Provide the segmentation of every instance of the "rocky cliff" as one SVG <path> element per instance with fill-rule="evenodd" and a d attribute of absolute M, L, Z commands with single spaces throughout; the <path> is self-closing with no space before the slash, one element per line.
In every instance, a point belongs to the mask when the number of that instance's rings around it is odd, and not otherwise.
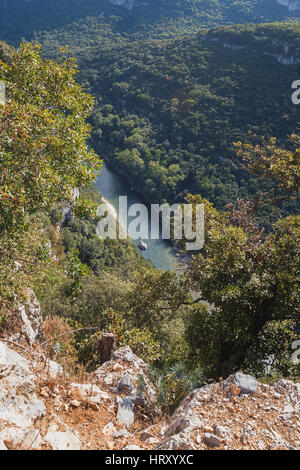
<path fill-rule="evenodd" d="M 156 403 L 154 388 L 147 375 L 147 365 L 127 347 L 114 350 L 110 359 L 83 380 L 69 377 L 56 362 L 49 360 L 40 342 L 43 335 L 42 322 L 39 305 L 32 291 L 28 291 L 28 301 L 19 308 L 19 334 L 0 339 L 0 449 L 79 449 L 172 450 L 191 449 L 195 450 L 214 449 L 300 449 L 300 427 L 299 422 L 300 384 L 281 379 L 273 386 L 260 383 L 253 377 L 238 373 L 219 383 L 213 383 L 190 393 L 171 417 L 163 416 Z"/>
<path fill-rule="evenodd" d="M 288 65 L 293 66 L 300 63 L 300 46 L 298 34 L 298 28 L 296 24 L 293 26 L 282 26 L 275 23 L 256 26 L 250 25 L 246 25 L 242 27 L 237 26 L 225 27 L 218 27 L 207 30 L 200 31 L 198 36 L 201 41 L 212 43 L 219 45 L 227 49 L 231 49 L 235 51 L 240 51 L 247 50 L 260 56 L 262 61 L 266 55 L 273 58 L 283 65 Z"/>

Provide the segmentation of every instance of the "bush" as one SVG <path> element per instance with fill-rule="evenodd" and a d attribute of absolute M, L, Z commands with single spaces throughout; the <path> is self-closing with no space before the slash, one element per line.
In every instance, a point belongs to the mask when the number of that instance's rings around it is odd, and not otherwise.
<path fill-rule="evenodd" d="M 185 366 L 181 364 L 177 364 L 169 368 L 160 369 L 152 367 L 148 370 L 150 378 L 155 388 L 157 404 L 163 413 L 170 416 L 180 404 L 180 403 L 188 393 L 199 387 L 203 384 L 203 375 L 202 370 L 198 368 L 191 372 L 185 368 Z"/>

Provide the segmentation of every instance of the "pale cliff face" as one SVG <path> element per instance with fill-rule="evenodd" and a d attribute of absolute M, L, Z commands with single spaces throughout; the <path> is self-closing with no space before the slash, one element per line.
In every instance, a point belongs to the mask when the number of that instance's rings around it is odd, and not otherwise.
<path fill-rule="evenodd" d="M 300 0 L 275 0 L 277 3 L 286 7 L 291 11 L 295 11 L 300 10 Z M 137 2 L 138 4 L 137 0 L 109 0 L 111 4 L 115 5 L 122 6 L 128 10 L 132 10 L 136 4 Z"/>
<path fill-rule="evenodd" d="M 284 6 L 288 7 L 290 11 L 293 11 L 300 10 L 300 0 L 276 0 L 278 4 L 284 5 Z"/>
<path fill-rule="evenodd" d="M 135 2 L 134 0 L 110 0 L 110 4 L 111 3 L 114 5 L 122 6 L 128 10 L 132 11 L 131 10 L 133 9 Z"/>

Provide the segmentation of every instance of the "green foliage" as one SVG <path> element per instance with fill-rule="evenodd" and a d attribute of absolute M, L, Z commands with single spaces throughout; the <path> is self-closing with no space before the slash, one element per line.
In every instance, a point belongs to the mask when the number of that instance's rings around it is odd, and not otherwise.
<path fill-rule="evenodd" d="M 149 40 L 98 50 L 96 55 L 89 51 L 80 62 L 81 80 L 89 85 L 95 95 L 101 97 L 93 114 L 94 133 L 93 137 L 94 146 L 109 159 L 111 164 L 122 174 L 152 203 L 166 200 L 170 202 L 182 202 L 188 193 L 199 194 L 213 202 L 218 209 L 223 209 L 228 202 L 233 202 L 237 196 L 252 199 L 268 188 L 268 184 L 245 171 L 235 153 L 233 143 L 238 141 L 246 142 L 250 131 L 269 140 L 275 134 L 278 138 L 278 146 L 288 147 L 287 138 L 294 130 L 298 120 L 297 107 L 292 104 L 290 84 L 295 80 L 294 67 L 281 64 L 272 55 L 285 54 L 283 44 L 291 40 L 291 48 L 297 48 L 299 40 L 299 23 L 283 25 L 278 24 L 254 26 L 249 30 L 248 26 L 235 26 L 201 33 L 196 37 L 157 41 Z M 293 213 L 297 208 L 296 202 L 284 202 L 281 208 L 283 214 Z M 270 217 L 270 203 L 259 216 L 265 224 L 275 220 Z M 275 35 L 280 37 L 280 42 L 273 44 Z M 222 46 L 226 40 L 231 47 Z M 240 39 L 241 48 L 237 47 Z"/>
<path fill-rule="evenodd" d="M 4 327 L 7 320 L 7 318 L 5 314 L 4 313 L 0 313 L 0 330 Z"/>
<path fill-rule="evenodd" d="M 43 223 L 47 220 L 46 212 L 59 202 L 66 205 L 70 202 L 73 189 L 93 181 L 98 160 L 94 152 L 88 149 L 86 142 L 90 134 L 90 127 L 85 121 L 93 105 L 93 99 L 84 93 L 81 87 L 75 82 L 76 66 L 74 60 L 44 61 L 40 55 L 40 47 L 35 44 L 24 44 L 16 51 L 1 45 L 1 56 L 5 61 L 0 60 L 0 79 L 6 83 L 7 99 L 5 106 L 0 106 L 0 163 L 1 177 L 0 200 L 0 302 L 2 311 L 13 313 L 15 299 L 22 289 L 39 278 L 41 286 L 46 279 L 54 283 L 64 275 L 58 272 L 51 276 L 44 275 L 46 267 L 55 272 L 54 261 L 50 259 L 48 241 L 49 233 L 44 230 Z M 57 220 L 58 216 L 57 212 L 52 217 Z"/>
<path fill-rule="evenodd" d="M 6 63 L 9 63 L 11 60 L 15 52 L 12 46 L 9 46 L 6 42 L 0 41 L 0 60 Z"/>
<path fill-rule="evenodd" d="M 144 329 L 134 328 L 127 330 L 123 321 L 123 331 L 119 338 L 119 346 L 129 346 L 137 356 L 144 360 L 147 363 L 154 363 L 160 359 L 163 353 L 163 350 L 160 345 L 159 341 L 155 341 L 152 333 L 148 329 Z"/>
<path fill-rule="evenodd" d="M 273 184 L 269 193 L 260 195 L 259 199 L 261 204 L 273 199 L 278 200 L 292 198 L 299 198 L 300 186 L 300 138 L 296 135 L 292 135 L 290 139 L 292 146 L 292 151 L 288 148 L 281 148 L 277 146 L 276 139 L 272 138 L 267 142 L 260 143 L 255 145 L 251 142 L 242 144 L 241 142 L 235 143 L 238 155 L 246 162 L 247 168 L 252 174 L 258 175 L 265 180 L 270 180 Z"/>
<path fill-rule="evenodd" d="M 72 42 L 83 43 L 85 47 L 91 47 L 96 39 L 104 40 L 112 35 L 125 38 L 136 39 L 143 37 L 165 38 L 194 33 L 201 27 L 210 27 L 214 25 L 250 22 L 256 22 L 280 20 L 290 17 L 297 16 L 297 12 L 291 12 L 286 8 L 280 5 L 274 0 L 179 0 L 175 2 L 171 0 L 153 0 L 147 3 L 140 0 L 136 0 L 132 9 L 117 5 L 113 5 L 110 0 L 53 0 L 43 0 L 42 5 L 40 0 L 33 0 L 29 2 L 22 0 L 0 0 L 0 5 L 2 13 L 0 20 L 0 30 L 3 38 L 12 41 L 19 41 L 24 37 L 28 40 L 32 39 L 34 32 L 45 30 L 50 31 L 56 28 L 55 35 L 62 34 L 61 29 L 67 35 L 72 35 Z M 77 35 L 74 33 L 74 25 L 75 21 Z"/>
<path fill-rule="evenodd" d="M 85 209 L 79 213 L 76 211 L 71 220 L 64 224 L 62 231 L 63 237 L 63 244 L 66 252 L 73 250 L 78 250 L 81 262 L 87 264 L 98 277 L 107 269 L 112 269 L 116 267 L 122 267 L 131 270 L 141 266 L 148 267 L 152 267 L 151 263 L 144 259 L 140 254 L 137 249 L 135 249 L 130 240 L 113 240 L 107 239 L 103 240 L 98 237 L 96 233 L 97 224 L 100 219 Z M 80 191 L 83 207 L 86 208 L 86 203 L 92 207 L 96 207 L 103 202 L 101 196 L 94 185 L 84 188 Z"/>
<path fill-rule="evenodd" d="M 166 273 L 148 269 L 139 272 L 129 267 L 121 268 L 114 267 L 112 271 L 104 269 L 99 278 L 89 272 L 81 281 L 82 288 L 79 296 L 73 296 L 70 288 L 73 284 L 71 278 L 63 282 L 48 296 L 43 299 L 42 306 L 45 315 L 62 317 L 84 328 L 91 328 L 96 330 L 92 336 L 90 331 L 78 333 L 77 340 L 79 347 L 79 359 L 90 369 L 100 364 L 98 345 L 99 335 L 103 332 L 114 332 L 118 346 L 128 345 L 141 357 L 147 362 L 159 364 L 164 362 L 168 358 L 170 364 L 178 360 L 182 352 L 176 345 L 184 343 L 182 318 L 184 311 L 181 302 L 186 301 L 186 310 L 190 301 L 187 290 L 184 297 L 180 282 L 176 280 L 176 276 L 167 277 Z M 154 298 L 154 289 L 161 289 Z M 152 300 L 151 310 L 146 307 L 147 303 L 151 304 L 151 296 Z"/>
<path fill-rule="evenodd" d="M 284 377 L 298 377 L 297 366 L 292 362 L 293 348 L 293 342 L 300 338 L 295 329 L 295 323 L 291 321 L 284 321 L 280 322 L 268 322 L 259 334 L 256 341 L 254 341 L 252 346 L 247 355 L 247 370 L 252 374 L 256 376 L 269 376 L 269 378 Z"/>
<path fill-rule="evenodd" d="M 40 55 L 40 46 L 32 44 L 22 44 L 8 65 L 0 61 L 0 79 L 5 82 L 7 93 L 7 104 L 0 109 L 1 118 L 0 125 L 0 154 L 1 176 L 0 209 L 0 232 L 13 232 L 24 224 L 27 215 L 44 208 L 49 209 L 54 202 L 70 200 L 73 188 L 88 184 L 93 180 L 98 162 L 95 153 L 88 149 L 86 142 L 90 134 L 90 128 L 85 121 L 92 108 L 93 101 L 74 80 L 77 70 L 73 60 L 69 59 L 56 62 L 43 60 Z"/>
<path fill-rule="evenodd" d="M 147 363 L 155 363 L 161 356 L 163 352 L 159 344 L 148 329 L 129 328 L 122 319 L 111 311 L 107 311 L 107 326 L 105 331 L 111 331 L 115 334 L 117 347 L 129 346 L 135 354 L 136 354 Z M 103 331 L 96 331 L 94 334 L 82 334 L 78 345 L 78 360 L 90 371 L 97 369 L 101 364 L 101 355 L 99 349 L 99 342 Z"/>
<path fill-rule="evenodd" d="M 73 300 L 81 294 L 83 288 L 82 281 L 84 277 L 88 272 L 88 268 L 85 264 L 81 263 L 81 262 L 78 256 L 79 252 L 77 249 L 76 251 L 72 251 L 68 253 L 67 257 L 67 261 L 65 267 L 65 273 L 70 280 L 72 281 L 70 287 L 69 286 L 70 292 L 70 296 L 71 294 Z"/>
<path fill-rule="evenodd" d="M 256 217 L 269 221 L 268 207 L 254 214 L 253 204 L 239 200 L 237 196 L 252 199 L 274 191 L 276 198 L 283 193 L 290 200 L 281 207 L 283 216 L 297 211 L 290 197 L 299 191 L 299 154 L 286 139 L 297 127 L 297 110 L 290 100 L 290 85 L 295 78 L 294 68 L 278 63 L 276 56 L 287 53 L 298 54 L 300 40 L 299 24 L 240 25 L 202 30 L 196 35 L 182 37 L 204 27 L 250 20 L 282 19 L 288 12 L 272 1 L 190 0 L 185 1 L 153 0 L 150 8 L 138 2 L 131 12 L 108 2 L 44 0 L 48 29 L 63 26 L 52 33 L 40 33 L 47 56 L 55 55 L 57 46 L 68 44 L 80 61 L 80 82 L 97 96 L 97 106 L 92 119 L 95 126 L 93 141 L 110 162 L 151 202 L 180 201 L 204 203 L 206 236 L 204 251 L 194 256 L 185 276 L 157 271 L 141 258 L 128 241 L 98 240 L 94 207 L 100 202 L 90 186 L 100 162 L 86 144 L 92 131 L 86 120 L 93 106 L 93 100 L 75 81 L 77 67 L 64 48 L 56 62 L 42 59 L 38 44 L 22 44 L 17 52 L 0 42 L 0 80 L 4 80 L 7 90 L 7 104 L 0 109 L 0 159 L 1 179 L 0 202 L 0 327 L 5 326 L 15 297 L 24 285 L 33 284 L 40 297 L 44 314 L 48 315 L 49 332 L 51 339 L 57 330 L 71 332 L 72 327 L 87 328 L 76 334 L 62 351 L 66 358 L 76 356 L 90 371 L 100 364 L 98 342 L 102 331 L 114 331 L 118 346 L 128 345 L 144 360 L 159 367 L 151 372 L 157 391 L 157 399 L 165 414 L 172 413 L 187 393 L 203 383 L 204 378 L 224 376 L 241 368 L 257 375 L 289 375 L 297 372 L 290 359 L 297 324 L 300 319 L 299 300 L 299 216 L 290 216 L 277 221 L 268 236 L 256 227 Z M 36 1 L 17 9 L 18 0 L 10 0 L 0 21 L 1 35 L 15 41 L 21 33 L 31 37 L 35 31 L 46 27 L 40 16 L 31 13 L 40 11 Z M 61 208 L 72 205 L 73 218 L 61 227 Z M 72 189 L 86 187 L 76 205 L 71 202 Z M 266 146 L 248 144 L 247 140 L 251 131 L 258 140 L 265 139 Z M 51 258 L 47 244 L 50 237 L 56 253 L 60 253 L 59 259 Z M 99 4 L 107 9 L 105 17 L 82 17 L 99 13 Z M 7 20 L 12 11 L 21 15 L 22 29 L 18 17 L 13 24 Z M 249 168 L 246 173 L 234 151 L 232 143 Z M 220 212 L 229 202 L 234 202 L 225 213 Z M 194 300 L 196 291 L 201 299 Z"/>
<path fill-rule="evenodd" d="M 249 213 L 245 213 L 242 219 L 251 221 L 246 223 L 240 221 L 239 226 L 232 225 L 230 217 L 224 220 L 208 207 L 206 214 L 206 239 L 203 253 L 194 257 L 189 272 L 191 283 L 195 291 L 200 292 L 203 299 L 211 305 L 209 310 L 201 309 L 195 310 L 187 329 L 188 341 L 191 341 L 192 351 L 196 350 L 208 375 L 214 377 L 225 376 L 234 371 L 247 367 L 250 361 L 248 354 L 253 350 L 260 335 L 267 337 L 268 328 L 272 328 L 277 323 L 288 321 L 295 327 L 300 318 L 299 276 L 300 216 L 291 216 L 277 222 L 272 233 L 266 237 L 252 223 Z M 262 367 L 262 356 L 252 354 L 253 368 L 258 368 L 257 360 Z M 269 343 L 260 353 L 267 350 L 271 347 Z M 264 362 L 268 357 L 264 356 Z M 280 364 L 278 369 L 284 366 Z"/>
<path fill-rule="evenodd" d="M 157 405 L 165 415 L 171 415 L 188 393 L 203 385 L 203 375 L 201 369 L 195 368 L 193 372 L 187 370 L 182 364 L 178 363 L 170 368 L 164 368 L 160 369 L 153 367 L 148 368 L 148 372 L 151 380 L 155 388 Z"/>

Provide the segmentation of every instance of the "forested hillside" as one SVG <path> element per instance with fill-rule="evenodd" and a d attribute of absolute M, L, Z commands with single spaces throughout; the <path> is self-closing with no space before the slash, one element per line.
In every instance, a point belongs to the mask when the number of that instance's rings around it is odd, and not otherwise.
<path fill-rule="evenodd" d="M 130 44 L 120 44 L 107 50 L 102 47 L 86 53 L 85 58 L 80 61 L 82 83 L 97 96 L 97 107 L 93 115 L 94 133 L 94 142 L 99 152 L 133 183 L 152 203 L 166 199 L 171 202 L 183 200 L 188 192 L 199 193 L 221 207 L 238 197 L 250 197 L 261 190 L 259 182 L 240 169 L 240 165 L 235 156 L 233 143 L 248 138 L 250 132 L 267 137 L 277 137 L 281 143 L 287 142 L 288 136 L 295 132 L 299 125 L 299 110 L 291 103 L 291 85 L 297 75 L 297 52 L 300 35 L 299 25 L 273 24 L 257 26 L 240 26 L 200 31 L 197 37 L 158 41 L 143 41 Z M 290 61 L 292 57 L 296 64 L 285 65 L 285 61 Z"/>
<path fill-rule="evenodd" d="M 291 102 L 292 82 L 299 79 L 299 22 L 256 23 L 291 14 L 286 7 L 270 0 L 244 1 L 152 1 L 151 6 L 140 2 L 68 1 L 20 2 L 1 2 L 3 11 L 1 35 L 16 43 L 23 33 L 29 37 L 39 28 L 50 30 L 36 36 L 44 45 L 25 42 L 15 48 L 0 41 L 0 81 L 5 83 L 6 96 L 0 107 L 0 339 L 34 355 L 54 359 L 64 366 L 66 381 L 82 383 L 82 378 L 104 363 L 105 379 L 119 412 L 119 380 L 108 379 L 109 356 L 104 351 L 103 335 L 112 338 L 110 351 L 125 345 L 150 365 L 147 373 L 153 382 L 150 411 L 139 395 L 145 392 L 145 384 L 139 376 L 138 394 L 124 407 L 140 419 L 157 421 L 153 409 L 166 419 L 190 391 L 214 381 L 219 394 L 217 381 L 241 370 L 272 382 L 280 377 L 299 379 L 299 363 L 294 346 L 299 337 L 300 309 L 299 273 L 300 245 L 299 187 L 300 169 L 299 108 Z M 96 209 L 102 199 L 93 186 L 103 157 L 152 203 L 165 201 L 204 205 L 204 248 L 190 256 L 182 253 L 185 265 L 175 272 L 153 269 L 128 240 L 98 238 Z M 22 339 L 29 290 L 32 303 L 39 299 L 47 339 L 38 344 Z M 226 393 L 226 416 L 232 422 L 242 388 L 231 382 Z M 283 389 L 259 411 L 265 424 Z M 253 419 L 252 401 L 241 417 L 242 429 Z M 49 381 L 37 384 L 46 398 L 57 384 Z M 287 439 L 299 447 L 298 431 L 290 427 Z M 218 402 L 211 402 L 206 387 L 204 402 L 210 415 Z M 83 405 L 75 400 L 75 406 L 63 408 L 67 417 Z M 250 21 L 254 24 L 224 26 L 224 23 Z M 108 411 L 101 402 L 96 420 Z M 79 64 L 71 57 L 63 45 L 69 45 Z M 170 432 L 177 437 L 182 421 Z M 187 448 L 178 442 L 170 449 Z M 240 430 L 236 440 L 244 443 Z M 65 403 L 56 403 L 60 412 Z M 134 391 L 127 380 L 128 393 Z M 271 448 L 267 444 L 256 448 Z"/>
<path fill-rule="evenodd" d="M 147 2 L 140 0 L 28 0 L 0 0 L 0 38 L 16 43 L 24 37 L 28 40 L 32 39 L 35 32 L 44 30 L 51 31 L 56 28 L 67 26 L 67 32 L 70 28 L 70 23 L 79 22 L 89 29 L 92 21 L 94 30 L 101 34 L 102 27 L 112 29 L 115 34 L 130 38 L 144 38 L 149 37 L 164 38 L 192 33 L 201 27 L 209 27 L 220 24 L 225 24 L 282 20 L 291 17 L 299 16 L 299 10 L 291 11 L 276 0 L 179 0 L 175 2 L 171 0 L 151 0 Z M 77 28 L 77 25 L 71 25 L 72 29 Z"/>

